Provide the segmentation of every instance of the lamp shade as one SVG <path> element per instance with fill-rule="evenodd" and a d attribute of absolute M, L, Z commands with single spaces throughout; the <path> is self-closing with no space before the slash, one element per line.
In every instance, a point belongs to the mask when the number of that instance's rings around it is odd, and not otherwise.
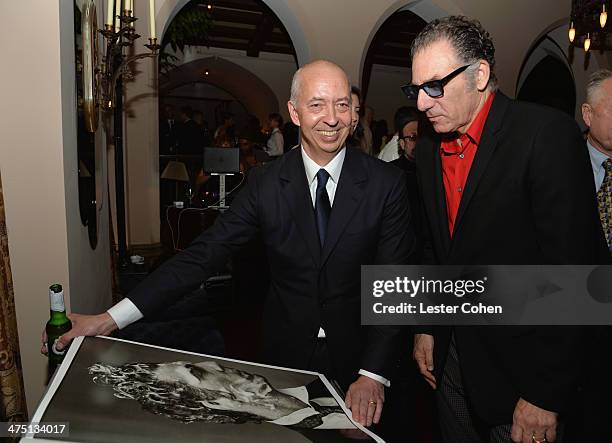
<path fill-rule="evenodd" d="M 175 161 L 170 161 L 164 169 L 161 175 L 161 178 L 166 179 L 176 180 L 178 181 L 189 182 L 189 177 L 186 166 L 183 162 Z"/>

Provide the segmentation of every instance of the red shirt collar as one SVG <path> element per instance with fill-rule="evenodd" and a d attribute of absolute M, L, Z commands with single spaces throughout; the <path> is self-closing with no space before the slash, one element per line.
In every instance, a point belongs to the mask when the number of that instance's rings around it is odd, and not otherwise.
<path fill-rule="evenodd" d="M 495 92 L 492 92 L 489 96 L 485 102 L 483 106 L 470 126 L 465 134 L 474 144 L 478 145 L 480 141 L 485 123 L 492 105 L 493 100 L 495 96 Z"/>

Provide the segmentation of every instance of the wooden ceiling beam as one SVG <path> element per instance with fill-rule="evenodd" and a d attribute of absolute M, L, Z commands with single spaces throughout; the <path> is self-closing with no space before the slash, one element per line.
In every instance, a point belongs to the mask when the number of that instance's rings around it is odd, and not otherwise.
<path fill-rule="evenodd" d="M 274 26 L 274 22 L 273 17 L 269 14 L 264 14 L 248 46 L 247 51 L 247 56 L 252 57 L 258 57 L 260 51 L 262 47 L 269 39 L 272 33 Z"/>
<path fill-rule="evenodd" d="M 245 11 L 229 10 L 213 8 L 212 13 L 210 14 L 213 21 L 221 21 L 228 22 L 241 23 L 253 25 L 257 26 L 261 20 L 262 12 L 251 12 Z"/>
<path fill-rule="evenodd" d="M 231 10 L 213 8 L 211 15 L 212 20 L 226 22 L 247 24 L 257 26 L 260 24 L 263 16 L 268 15 L 272 18 L 273 25 L 282 29 L 283 29 L 283 26 L 279 19 L 275 15 L 264 12 L 254 12 Z"/>
<path fill-rule="evenodd" d="M 212 12 L 216 9 L 222 9 L 227 8 L 247 11 L 256 12 L 263 12 L 266 8 L 261 1 L 254 1 L 242 0 L 238 1 L 234 0 L 211 0 L 210 3 L 212 6 Z M 203 7 L 207 7 L 204 4 Z"/>
<path fill-rule="evenodd" d="M 219 37 L 238 38 L 249 41 L 253 39 L 253 34 L 257 31 L 254 29 L 240 28 L 231 26 L 221 25 L 216 25 L 209 33 L 209 38 Z M 271 33 L 267 38 L 266 42 L 268 42 L 291 45 L 291 43 L 288 37 L 284 35 L 275 33 Z M 205 45 L 205 42 L 201 43 Z"/>
<path fill-rule="evenodd" d="M 206 45 L 199 45 L 202 46 L 213 47 L 246 51 L 247 47 L 247 43 L 236 42 L 232 42 L 224 40 L 219 40 L 211 38 Z M 267 52 L 285 54 L 294 54 L 293 48 L 289 46 L 269 46 L 265 45 L 261 48 L 261 52 Z"/>

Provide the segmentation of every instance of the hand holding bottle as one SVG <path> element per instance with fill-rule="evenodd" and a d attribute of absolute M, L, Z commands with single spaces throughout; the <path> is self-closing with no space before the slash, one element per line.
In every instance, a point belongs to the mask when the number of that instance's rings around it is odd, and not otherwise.
<path fill-rule="evenodd" d="M 67 316 L 70 320 L 73 328 L 59 336 L 55 347 L 60 351 L 68 346 L 72 339 L 78 336 L 108 335 L 118 328 L 111 316 L 106 312 L 96 315 L 67 314 Z M 47 332 L 43 330 L 42 341 L 43 345 L 41 349 L 41 353 L 48 354 L 47 336 Z"/>

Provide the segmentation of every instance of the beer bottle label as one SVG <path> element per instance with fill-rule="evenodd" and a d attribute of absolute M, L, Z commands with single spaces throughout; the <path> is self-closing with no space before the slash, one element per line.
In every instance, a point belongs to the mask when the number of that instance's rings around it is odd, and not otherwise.
<path fill-rule="evenodd" d="M 52 311 L 60 312 L 65 311 L 64 301 L 63 296 L 63 292 L 59 292 L 57 293 L 51 291 L 50 294 L 50 307 Z"/>

